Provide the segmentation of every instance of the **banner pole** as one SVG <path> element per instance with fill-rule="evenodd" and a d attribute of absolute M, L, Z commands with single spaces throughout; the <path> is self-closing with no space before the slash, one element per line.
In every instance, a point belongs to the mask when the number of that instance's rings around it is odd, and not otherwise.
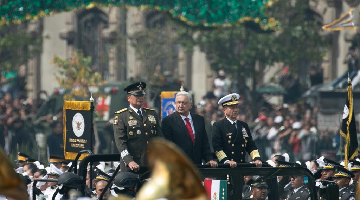
<path fill-rule="evenodd" d="M 91 125 L 91 132 L 90 147 L 91 152 L 93 152 L 93 146 L 94 130 L 94 123 L 93 119 L 94 105 L 94 97 L 93 99 L 92 94 L 91 92 L 90 103 L 91 103 L 90 107 L 90 111 Z"/>

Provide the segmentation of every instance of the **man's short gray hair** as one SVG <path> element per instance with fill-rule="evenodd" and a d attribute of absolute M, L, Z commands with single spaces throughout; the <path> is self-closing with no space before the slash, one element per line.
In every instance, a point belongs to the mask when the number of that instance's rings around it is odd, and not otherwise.
<path fill-rule="evenodd" d="M 193 99 L 191 94 L 185 91 L 181 91 L 177 93 L 176 96 L 182 95 L 187 96 L 190 102 L 193 102 Z"/>

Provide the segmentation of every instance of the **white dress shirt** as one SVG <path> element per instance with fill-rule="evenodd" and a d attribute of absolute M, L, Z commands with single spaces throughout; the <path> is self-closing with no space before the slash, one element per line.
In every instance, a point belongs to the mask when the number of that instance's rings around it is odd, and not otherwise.
<path fill-rule="evenodd" d="M 233 125 L 235 122 L 235 126 L 237 129 L 237 123 L 236 125 L 237 120 L 233 121 L 227 117 L 225 118 Z"/>
<path fill-rule="evenodd" d="M 143 114 L 142 111 L 141 107 L 140 109 L 137 109 L 130 104 L 130 108 L 133 109 L 138 115 L 138 110 L 140 110 L 141 114 Z"/>

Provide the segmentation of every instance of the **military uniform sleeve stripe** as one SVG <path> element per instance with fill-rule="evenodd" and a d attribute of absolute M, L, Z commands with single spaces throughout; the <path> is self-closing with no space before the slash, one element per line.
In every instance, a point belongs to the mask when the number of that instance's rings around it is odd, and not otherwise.
<path fill-rule="evenodd" d="M 258 151 L 259 150 L 253 150 L 250 154 L 252 160 L 253 160 L 257 157 L 260 157 L 260 155 Z"/>
<path fill-rule="evenodd" d="M 216 151 L 215 153 L 219 161 L 220 161 L 227 157 L 225 153 L 223 152 L 225 151 L 220 150 L 222 151 Z"/>

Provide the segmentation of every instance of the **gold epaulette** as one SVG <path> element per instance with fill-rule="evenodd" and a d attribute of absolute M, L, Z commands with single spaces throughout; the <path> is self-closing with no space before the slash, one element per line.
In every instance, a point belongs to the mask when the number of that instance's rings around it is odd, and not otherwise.
<path fill-rule="evenodd" d="M 119 114 L 129 109 L 127 108 L 123 108 L 125 109 L 122 109 L 118 111 L 115 112 L 115 114 Z"/>
<path fill-rule="evenodd" d="M 144 107 L 143 109 L 155 111 L 155 109 L 148 108 Z"/>

